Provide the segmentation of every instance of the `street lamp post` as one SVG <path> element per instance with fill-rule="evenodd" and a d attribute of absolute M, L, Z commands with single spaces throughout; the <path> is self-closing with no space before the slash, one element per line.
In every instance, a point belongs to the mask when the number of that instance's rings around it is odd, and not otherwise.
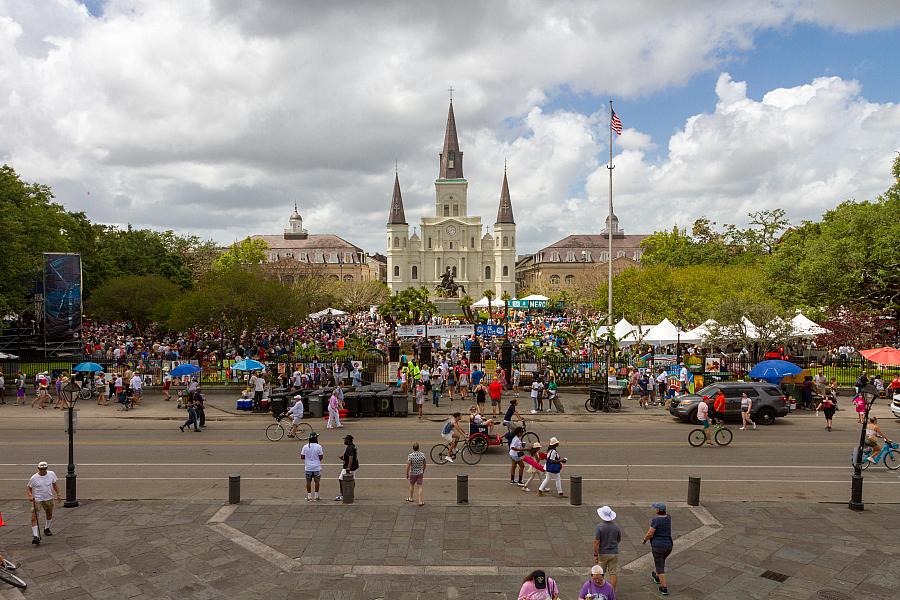
<path fill-rule="evenodd" d="M 680 365 L 681 361 L 680 359 L 681 355 L 680 342 L 680 333 L 682 329 L 682 325 L 679 319 L 676 323 L 676 333 L 677 337 L 676 346 L 676 364 Z"/>
<path fill-rule="evenodd" d="M 865 413 L 860 434 L 859 441 L 853 466 L 854 471 L 851 477 L 851 498 L 849 504 L 850 509 L 856 511 L 864 511 L 864 505 L 862 497 L 863 488 L 862 465 L 866 431 L 866 426 L 869 420 L 870 411 L 878 396 L 878 390 L 871 383 L 860 391 L 865 404 Z"/>
<path fill-rule="evenodd" d="M 512 345 L 509 338 L 509 300 L 504 300 L 505 307 L 504 322 L 504 340 L 501 346 L 501 366 L 506 373 L 507 381 L 511 381 L 512 371 Z"/>
<path fill-rule="evenodd" d="M 74 405 L 78 398 L 78 387 L 72 379 L 66 385 L 61 388 L 61 393 L 66 406 L 66 427 L 68 434 L 68 461 L 66 477 L 66 498 L 64 502 L 64 507 L 69 508 L 80 506 L 77 500 L 77 476 L 75 471 L 74 456 Z"/>

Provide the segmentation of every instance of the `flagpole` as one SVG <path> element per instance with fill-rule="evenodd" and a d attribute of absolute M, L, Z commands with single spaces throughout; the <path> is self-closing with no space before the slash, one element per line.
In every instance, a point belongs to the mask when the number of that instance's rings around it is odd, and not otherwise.
<path fill-rule="evenodd" d="M 609 100 L 610 110 L 609 147 L 609 163 L 607 166 L 609 173 L 609 200 L 607 224 L 608 250 L 608 312 L 607 321 L 610 331 L 613 325 L 613 272 L 612 261 L 613 257 L 612 250 L 613 245 L 612 240 L 612 230 L 611 230 L 613 211 L 613 173 L 614 165 L 612 164 L 613 146 L 613 142 L 612 113 L 613 115 L 612 99 Z"/>

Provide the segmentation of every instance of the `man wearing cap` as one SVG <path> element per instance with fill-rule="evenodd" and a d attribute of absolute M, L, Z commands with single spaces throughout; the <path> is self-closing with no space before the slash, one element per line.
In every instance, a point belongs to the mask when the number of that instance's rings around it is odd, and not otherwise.
<path fill-rule="evenodd" d="M 298 428 L 301 423 L 304 413 L 304 405 L 302 401 L 302 396 L 298 394 L 294 396 L 295 402 L 293 406 L 286 412 L 292 419 L 292 425 L 288 434 L 288 437 L 294 437 Z"/>
<path fill-rule="evenodd" d="M 321 472 L 321 462 L 324 457 L 324 451 L 318 440 L 316 432 L 311 432 L 308 439 L 308 443 L 301 448 L 300 457 L 304 462 L 307 494 L 306 501 L 320 500 L 319 491 Z M 312 490 L 313 480 L 315 491 Z"/>
<path fill-rule="evenodd" d="M 355 472 L 359 467 L 357 455 L 357 449 L 353 442 L 353 435 L 348 435 L 344 437 L 345 451 L 341 456 L 342 464 L 342 469 L 339 476 L 339 481 L 340 491 L 339 495 L 335 497 L 335 501 L 342 501 L 344 493 L 344 475 L 349 475 L 355 479 Z"/>
<path fill-rule="evenodd" d="M 42 542 L 39 533 L 38 506 L 44 509 L 46 518 L 45 522 L 44 535 L 52 536 L 51 530 L 54 502 L 60 500 L 60 494 L 57 475 L 52 471 L 48 471 L 48 462 L 42 461 L 37 464 L 38 471 L 29 479 L 26 488 L 28 500 L 32 502 L 31 518 L 33 538 L 32 543 L 36 545 Z"/>
<path fill-rule="evenodd" d="M 594 565 L 591 569 L 591 577 L 583 585 L 579 594 L 579 600 L 616 600 L 615 588 L 609 582 L 604 580 L 604 570 L 602 566 L 598 565 Z"/>
<path fill-rule="evenodd" d="M 621 540 L 621 529 L 615 521 L 617 514 L 608 506 L 604 506 L 597 509 L 597 513 L 602 522 L 597 525 L 593 545 L 593 559 L 597 566 L 601 567 L 600 573 L 607 577 L 613 589 L 617 588 L 617 573 L 619 549 L 619 544 Z"/>

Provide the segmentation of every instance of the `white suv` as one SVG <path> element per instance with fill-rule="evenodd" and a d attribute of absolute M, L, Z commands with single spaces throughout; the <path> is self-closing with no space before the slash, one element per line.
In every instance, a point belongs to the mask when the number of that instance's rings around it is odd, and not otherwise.
<path fill-rule="evenodd" d="M 900 393 L 894 395 L 891 404 L 891 410 L 894 417 L 900 419 Z"/>

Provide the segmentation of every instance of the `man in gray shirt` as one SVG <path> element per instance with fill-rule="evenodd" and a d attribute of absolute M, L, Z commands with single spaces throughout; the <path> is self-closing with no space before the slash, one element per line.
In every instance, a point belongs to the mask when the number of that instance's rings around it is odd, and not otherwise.
<path fill-rule="evenodd" d="M 602 520 L 596 527 L 593 545 L 593 556 L 595 564 L 601 565 L 607 578 L 615 591 L 617 585 L 617 574 L 619 547 L 619 543 L 621 539 L 621 529 L 615 521 L 617 515 L 608 505 L 597 509 L 597 514 Z"/>

